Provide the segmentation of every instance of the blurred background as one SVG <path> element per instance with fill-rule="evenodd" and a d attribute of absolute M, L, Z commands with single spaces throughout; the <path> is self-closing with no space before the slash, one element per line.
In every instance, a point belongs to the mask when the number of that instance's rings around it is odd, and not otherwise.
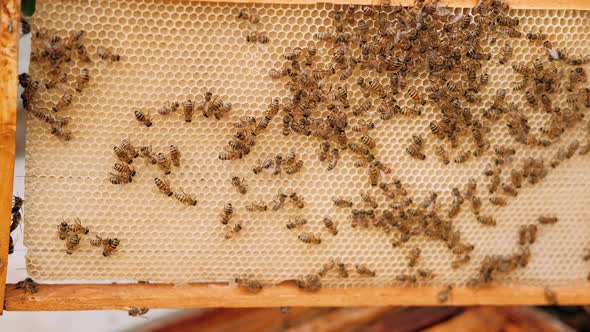
<path fill-rule="evenodd" d="M 422 307 L 402 308 L 378 307 L 374 308 L 283 308 L 249 309 L 152 310 L 140 317 L 130 317 L 126 311 L 33 312 L 5 312 L 0 319 L 0 331 L 14 331 L 23 332 L 34 331 L 59 332 L 82 331 L 138 331 L 160 332 L 169 331 L 297 331 L 392 331 L 399 332 L 422 331 L 436 332 L 475 331 L 590 331 L 590 315 L 587 307 L 468 307 Z M 15 242 L 15 251 L 9 258 L 7 283 L 15 283 L 26 278 L 25 257 L 26 249 L 23 245 L 23 231 L 19 228 L 13 235 Z M 19 102 L 17 148 L 14 193 L 20 196 L 24 195 L 24 166 L 25 114 Z M 19 73 L 28 71 L 30 48 L 30 34 L 21 37 L 20 50 Z"/>

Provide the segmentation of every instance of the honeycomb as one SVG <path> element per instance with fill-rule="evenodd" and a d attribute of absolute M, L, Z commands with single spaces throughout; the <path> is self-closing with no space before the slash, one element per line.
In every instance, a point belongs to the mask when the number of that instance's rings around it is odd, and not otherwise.
<path fill-rule="evenodd" d="M 270 80 L 268 69 L 282 66 L 282 54 L 297 46 L 304 47 L 316 32 L 325 31 L 331 24 L 330 14 L 335 5 L 251 5 L 159 0 L 114 1 L 38 0 L 36 14 L 32 22 L 34 30 L 41 27 L 66 33 L 73 29 L 85 29 L 90 54 L 100 46 L 109 47 L 121 55 L 121 62 L 110 64 L 96 61 L 88 66 L 91 74 L 90 85 L 64 114 L 73 117 L 74 140 L 65 143 L 55 139 L 39 121 L 29 116 L 27 123 L 26 158 L 25 240 L 28 273 L 37 280 L 146 280 L 162 282 L 227 281 L 237 274 L 250 274 L 267 283 L 275 283 L 319 270 L 330 258 L 339 258 L 350 266 L 361 262 L 378 273 L 373 279 L 352 274 L 345 280 L 332 273 L 321 281 L 326 286 L 360 286 L 393 284 L 397 274 L 409 271 L 406 257 L 410 249 L 419 245 L 423 253 L 417 268 L 430 268 L 436 273 L 435 284 L 462 283 L 475 273 L 484 255 L 512 253 L 516 247 L 518 226 L 534 222 L 540 214 L 555 214 L 560 220 L 557 224 L 540 227 L 529 266 L 504 277 L 501 282 L 523 285 L 583 284 L 589 268 L 581 259 L 582 249 L 589 245 L 590 159 L 576 155 L 551 171 L 538 185 L 525 185 L 505 208 L 489 205 L 482 170 L 489 164 L 491 155 L 461 164 L 442 165 L 433 154 L 434 140 L 427 125 L 436 115 L 430 102 L 425 108 L 422 116 L 381 121 L 374 112 L 369 115 L 377 124 L 373 133 L 380 158 L 394 170 L 384 180 L 398 176 L 412 196 L 421 199 L 430 191 L 439 191 L 439 203 L 451 202 L 450 188 L 464 185 L 471 176 L 478 180 L 483 212 L 494 215 L 499 225 L 489 228 L 478 223 L 466 204 L 453 224 L 461 230 L 463 238 L 476 245 L 470 262 L 459 270 L 450 269 L 452 256 L 444 243 L 417 236 L 400 248 L 391 248 L 391 237 L 371 228 L 350 228 L 350 209 L 335 208 L 330 198 L 335 195 L 352 198 L 358 206 L 360 190 L 376 195 L 380 189 L 369 187 L 365 169 L 354 168 L 351 152 L 344 152 L 335 170 L 327 171 L 316 155 L 319 140 L 292 134 L 284 137 L 279 117 L 275 118 L 245 159 L 226 162 L 217 159 L 233 132 L 231 123 L 244 115 L 262 115 L 273 97 L 284 103 L 290 95 L 283 81 Z M 136 145 L 150 145 L 159 152 L 176 143 L 182 154 L 182 164 L 168 176 L 171 184 L 197 196 L 197 207 L 185 207 L 159 193 L 152 180 L 161 174 L 156 168 L 135 160 L 137 175 L 131 185 L 111 186 L 107 174 L 115 160 L 111 148 L 126 138 Z M 523 32 L 543 30 L 556 47 L 567 48 L 570 54 L 590 54 L 590 12 L 567 10 L 512 10 Z M 228 118 L 218 121 L 198 116 L 186 124 L 179 113 L 166 117 L 154 116 L 152 128 L 141 127 L 133 117 L 134 110 L 155 112 L 166 101 L 182 101 L 209 91 L 234 104 Z M 122 241 L 118 252 L 107 259 L 86 242 L 72 255 L 67 255 L 56 234 L 56 225 L 64 218 L 77 218 L 101 236 L 116 236 Z M 489 136 L 492 145 L 513 145 L 518 149 L 510 165 L 520 165 L 527 156 L 543 157 L 547 164 L 557 150 L 582 134 L 586 121 L 548 148 L 524 148 L 514 142 L 505 129 L 497 125 Z M 304 161 L 303 171 L 293 175 L 254 175 L 251 170 L 258 159 L 295 151 Z M 244 205 L 257 200 L 269 201 L 280 190 L 293 190 L 305 198 L 305 208 L 300 210 L 290 205 L 276 212 L 247 212 Z M 490 75 L 490 82 L 481 95 L 488 102 L 497 90 L 519 79 L 511 68 L 490 60 L 483 69 Z M 253 27 L 235 17 L 241 8 L 255 8 L 270 39 L 268 44 L 246 43 L 245 38 Z M 310 220 L 304 230 L 322 234 L 322 243 L 317 246 L 301 244 L 297 239 L 298 232 L 285 229 L 288 218 L 300 215 Z M 235 239 L 225 240 L 218 215 L 227 201 L 234 203 L 234 221 L 242 221 L 243 229 Z M 543 54 L 542 44 L 521 39 L 508 41 L 514 49 L 513 63 L 529 61 Z M 427 159 L 423 163 L 403 153 L 412 133 L 420 133 L 425 139 Z M 534 129 L 540 127 L 545 115 L 525 107 L 524 95 L 509 91 L 506 99 L 524 108 Z M 240 196 L 232 187 L 230 179 L 234 175 L 245 178 L 250 191 Z M 331 236 L 322 224 L 324 216 L 338 222 L 339 235 Z M 41 90 L 40 107 L 51 107 L 58 97 Z M 351 103 L 355 104 L 362 95 L 354 85 L 354 74 L 348 83 Z M 425 72 L 408 84 L 422 91 L 428 79 Z M 320 57 L 330 57 L 330 49 L 318 47 Z M 33 77 L 42 70 L 33 62 L 30 71 Z M 486 47 L 486 51 L 497 54 L 499 45 Z M 457 8 L 454 13 L 467 13 L 470 9 Z M 79 74 L 80 67 L 74 66 L 71 74 Z M 410 104 L 404 95 L 399 104 Z"/>

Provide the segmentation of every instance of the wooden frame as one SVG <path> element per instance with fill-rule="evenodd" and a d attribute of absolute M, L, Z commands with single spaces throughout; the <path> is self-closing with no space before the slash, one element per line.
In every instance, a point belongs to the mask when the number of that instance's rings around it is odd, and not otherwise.
<path fill-rule="evenodd" d="M 0 221 L 0 280 L 0 301 L 4 300 L 6 310 L 21 311 L 127 309 L 131 307 L 170 308 L 251 307 L 308 306 L 380 306 L 403 305 L 439 305 L 437 295 L 442 287 L 398 287 L 326 289 L 311 293 L 298 290 L 290 282 L 268 288 L 257 294 L 251 294 L 223 284 L 193 284 L 182 286 L 157 284 L 41 284 L 37 293 L 30 294 L 16 288 L 14 284 L 5 285 L 9 234 L 10 212 L 12 197 L 15 152 L 16 130 L 18 48 L 20 24 L 20 0 L 0 0 L 0 120 Z M 543 287 L 490 286 L 483 288 L 455 288 L 446 305 L 547 305 Z M 579 9 L 590 10 L 590 0 L 511 0 L 512 8 Z M 590 284 L 582 287 L 567 287 L 554 289 L 560 305 L 590 304 Z M 322 2 L 344 4 L 379 4 L 381 0 L 328 0 L 324 1 L 306 0 L 289 1 L 285 0 L 225 0 L 240 3 L 286 3 L 311 4 Z M 450 0 L 449 6 L 474 6 L 476 0 Z M 412 0 L 401 0 L 394 3 L 411 4 Z"/>
<path fill-rule="evenodd" d="M 16 129 L 18 58 L 18 49 L 20 30 L 20 0 L 0 0 L 0 221 L 0 265 L 0 300 L 4 300 L 5 288 L 1 286 L 6 283 L 7 263 L 10 227 L 10 217 L 12 205 L 16 135 Z"/>

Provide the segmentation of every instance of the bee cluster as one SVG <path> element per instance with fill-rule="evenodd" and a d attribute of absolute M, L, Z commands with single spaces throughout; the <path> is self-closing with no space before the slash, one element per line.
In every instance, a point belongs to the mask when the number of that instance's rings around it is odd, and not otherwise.
<path fill-rule="evenodd" d="M 217 120 L 220 120 L 230 112 L 232 108 L 232 103 L 223 101 L 219 96 L 215 95 L 211 91 L 206 91 L 201 98 L 201 100 L 197 103 L 190 99 L 188 99 L 182 102 L 175 102 L 167 101 L 157 110 L 157 114 L 165 117 L 171 115 L 180 109 L 182 110 L 183 118 L 186 123 L 191 123 L 195 111 L 200 111 L 205 118 L 213 117 Z M 149 112 L 145 113 L 139 110 L 134 111 L 135 119 L 144 126 L 149 127 L 153 126 L 152 117 Z"/>
<path fill-rule="evenodd" d="M 73 222 L 74 223 L 64 220 L 57 226 L 57 232 L 59 240 L 65 241 L 65 250 L 68 255 L 72 255 L 77 250 L 81 244 L 81 241 L 84 236 L 89 234 L 90 230 L 89 228 L 83 226 L 79 218 L 75 218 Z M 121 242 L 118 238 L 103 238 L 96 235 L 96 239 L 89 239 L 88 243 L 92 246 L 98 247 L 102 249 L 102 255 L 105 257 L 111 256 L 116 250 Z"/>
<path fill-rule="evenodd" d="M 23 218 L 22 215 L 22 208 L 24 202 L 22 198 L 18 196 L 13 196 L 13 204 L 11 210 L 11 217 L 9 234 L 15 231 L 21 223 Z M 11 234 L 9 237 L 9 249 L 8 253 L 11 254 L 14 252 L 14 242 Z"/>
<path fill-rule="evenodd" d="M 254 43 L 267 44 L 270 40 L 266 33 L 266 32 L 260 30 L 260 25 L 263 25 L 260 21 L 261 17 L 256 12 L 254 9 L 241 9 L 236 18 L 243 21 L 248 22 L 250 31 L 248 33 L 246 37 L 246 42 L 250 43 Z"/>
<path fill-rule="evenodd" d="M 303 168 L 304 161 L 298 158 L 296 152 L 289 152 L 285 157 L 281 154 L 277 154 L 273 157 L 262 160 L 257 160 L 257 164 L 252 169 L 254 174 L 266 173 L 274 175 L 280 175 L 283 170 L 286 174 L 291 175 L 300 172 Z"/>
<path fill-rule="evenodd" d="M 91 76 L 89 67 L 94 61 L 86 49 L 85 30 L 71 31 L 67 37 L 62 37 L 55 33 L 44 30 L 38 30 L 35 34 L 31 55 L 31 62 L 38 63 L 42 71 L 43 81 L 36 80 L 26 73 L 20 74 L 18 78 L 23 90 L 21 97 L 24 109 L 42 122 L 49 124 L 51 134 L 62 141 L 69 141 L 73 138 L 73 134 L 66 126 L 72 122 L 72 117 L 59 115 L 72 108 L 72 103 L 76 101 L 76 95 L 81 94 L 89 84 Z M 52 107 L 42 107 L 38 99 L 39 89 L 44 89 L 48 91 L 55 91 L 54 95 L 61 96 Z M 109 63 L 120 61 L 120 56 L 108 48 L 101 46 L 97 48 L 95 56 L 100 60 Z M 71 69 L 77 66 L 82 66 L 77 76 L 71 77 Z"/>

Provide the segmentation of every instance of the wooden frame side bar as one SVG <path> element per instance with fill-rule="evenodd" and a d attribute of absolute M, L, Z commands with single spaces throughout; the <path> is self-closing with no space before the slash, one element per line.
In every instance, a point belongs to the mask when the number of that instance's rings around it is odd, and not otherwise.
<path fill-rule="evenodd" d="M 0 0 L 0 300 L 4 300 L 5 292 L 6 273 L 9 239 L 12 202 L 16 135 L 16 129 L 18 58 L 18 47 L 20 32 L 20 0 Z M 3 309 L 0 308 L 0 315 Z"/>
<path fill-rule="evenodd" d="M 437 294 L 443 288 L 427 286 L 417 288 L 407 287 L 345 288 L 328 288 L 315 292 L 305 292 L 298 289 L 291 284 L 283 284 L 267 288 L 256 294 L 248 293 L 240 289 L 219 284 L 192 284 L 184 286 L 165 284 L 41 284 L 37 293 L 29 294 L 11 284 L 6 286 L 5 309 L 11 311 L 45 311 L 127 309 L 131 307 L 166 308 L 258 307 L 305 306 L 323 307 L 328 306 L 380 306 L 439 305 Z M 444 305 L 547 305 L 543 287 L 524 287 L 490 286 L 481 288 L 470 288 L 458 287 L 453 290 L 449 299 Z M 557 296 L 560 305 L 578 305 L 590 303 L 590 286 L 586 287 L 566 287 L 553 289 Z"/>
<path fill-rule="evenodd" d="M 510 7 L 516 9 L 567 9 L 590 10 L 590 1 L 586 0 L 506 0 Z M 379 5 L 385 2 L 384 0 L 194 0 L 201 1 L 229 3 L 242 3 L 281 4 L 297 4 L 312 5 L 322 3 L 348 5 Z M 448 0 L 446 1 L 440 1 L 444 6 L 455 7 L 469 8 L 475 6 L 479 0 Z M 398 5 L 411 6 L 415 0 L 390 0 L 389 2 L 394 5 Z"/>

